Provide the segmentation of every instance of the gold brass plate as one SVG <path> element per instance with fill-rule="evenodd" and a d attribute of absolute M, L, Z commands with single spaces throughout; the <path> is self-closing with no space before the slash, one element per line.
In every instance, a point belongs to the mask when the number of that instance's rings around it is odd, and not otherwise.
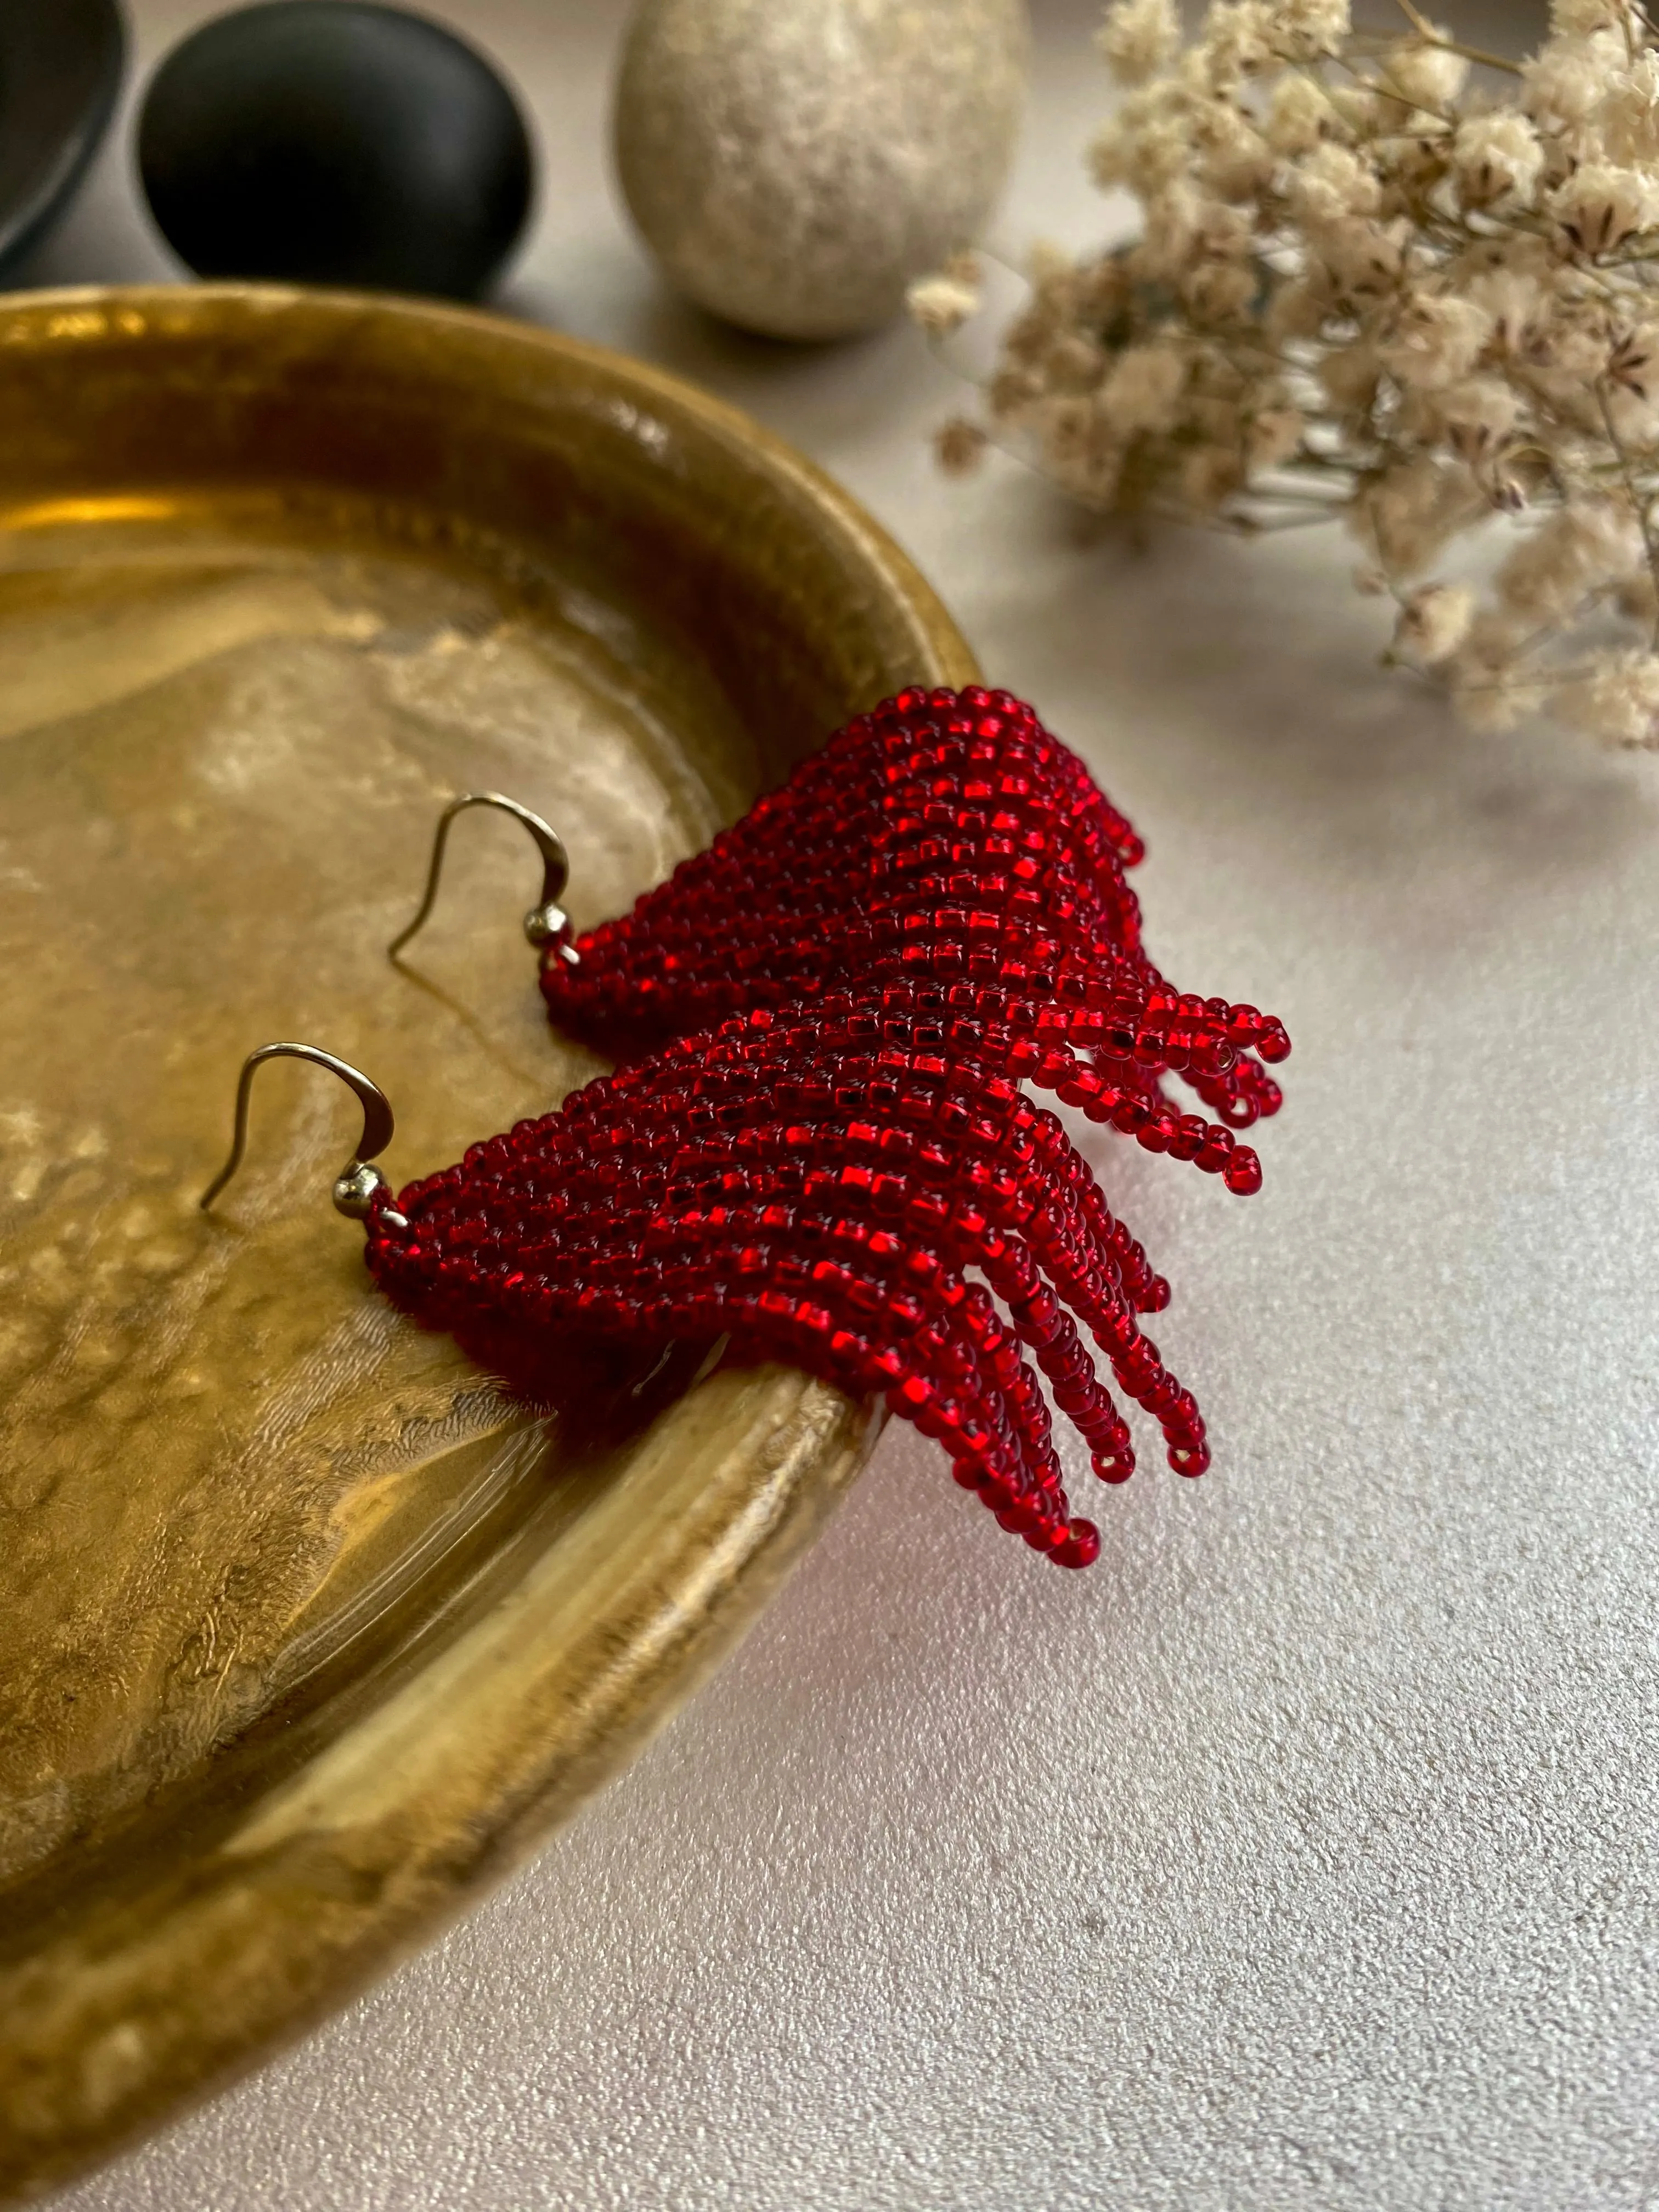
<path fill-rule="evenodd" d="M 908 681 L 970 681 L 963 641 L 904 556 L 833 483 L 748 420 L 675 380 L 587 346 L 482 315 L 411 303 L 241 286 L 16 296 L 0 304 L 0 2194 L 45 2189 L 324 2014 L 508 1869 L 635 1748 L 752 1621 L 857 1469 L 874 1427 L 869 1412 L 793 1372 L 664 1366 L 568 1417 L 538 1422 L 376 1298 L 328 1190 L 358 1115 L 337 1083 L 288 1060 L 262 1074 L 247 1164 L 210 1218 L 195 1200 L 224 1153 L 237 1069 L 250 1047 L 279 1036 L 313 1040 L 368 1070 L 395 1102 L 394 1182 L 448 1162 L 475 1138 L 548 1106 L 599 1063 L 547 1032 L 520 925 L 538 870 L 521 829 L 482 810 L 459 822 L 435 916 L 396 969 L 382 950 L 415 909 L 438 811 L 462 789 L 506 789 L 556 826 L 572 857 L 567 904 L 580 926 L 624 907 L 850 713 Z"/>

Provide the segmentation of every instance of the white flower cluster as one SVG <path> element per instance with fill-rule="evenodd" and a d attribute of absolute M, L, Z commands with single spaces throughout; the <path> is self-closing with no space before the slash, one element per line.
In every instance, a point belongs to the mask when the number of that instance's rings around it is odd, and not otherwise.
<path fill-rule="evenodd" d="M 1346 0 L 1212 0 L 1195 40 L 1184 44 L 1175 0 L 1115 0 L 1098 39 L 1123 97 L 1091 150 L 1095 176 L 1135 195 L 1143 218 L 1135 244 L 1081 260 L 1045 252 L 984 393 L 988 420 L 946 424 L 939 449 L 947 467 L 969 467 L 992 436 L 1025 446 L 1066 488 L 1097 507 L 1131 517 L 1168 516 L 1252 532 L 1339 518 L 1360 543 L 1359 585 L 1397 601 L 1393 658 L 1443 680 L 1469 720 L 1499 729 L 1543 707 L 1612 744 L 1659 746 L 1659 29 L 1636 0 L 1553 0 L 1549 38 L 1524 64 L 1469 48 L 1404 0 L 1399 33 L 1357 31 Z M 1454 540 L 1496 518 L 1509 532 L 1509 550 L 1479 592 L 1437 574 Z M 976 304 L 968 266 L 915 288 L 915 312 L 936 333 L 956 328 Z"/>

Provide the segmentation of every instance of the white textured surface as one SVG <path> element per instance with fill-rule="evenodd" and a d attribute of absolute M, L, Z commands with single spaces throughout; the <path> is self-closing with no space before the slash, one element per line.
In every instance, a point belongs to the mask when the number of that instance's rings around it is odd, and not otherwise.
<path fill-rule="evenodd" d="M 1104 1173 L 1177 1287 L 1157 1334 L 1212 1415 L 1217 1472 L 1190 1486 L 1150 1467 L 1103 1505 L 1104 1563 L 1081 1577 L 1043 1569 L 954 1491 L 927 1447 L 896 1433 L 830 1533 L 734 1664 L 539 1863 L 441 1943 L 293 2055 L 64 2200 L 76 2212 L 477 2212 L 723 2207 L 738 2212 L 1426 2210 L 1603 2212 L 1659 2205 L 1659 2006 L 1656 2006 L 1656 1401 L 1659 1399 L 1659 772 L 1540 736 L 1481 742 L 1370 662 L 1375 610 L 1349 600 L 1334 544 L 1253 551 L 1175 541 L 1146 561 L 1078 544 L 1052 502 L 1011 469 L 964 489 L 935 482 L 919 441 L 951 390 L 905 332 L 820 356 L 727 339 L 662 297 L 602 185 L 603 82 L 616 21 L 598 0 L 451 0 L 449 11 L 520 70 L 555 149 L 541 227 L 512 304 L 670 361 L 728 392 L 834 465 L 917 552 L 1002 681 L 1034 695 L 1149 836 L 1142 884 L 1155 951 L 1182 979 L 1282 1011 L 1298 1043 L 1259 1200 L 1113 1146 Z M 1099 99 L 1081 9 L 1040 5 L 1038 107 L 1006 229 L 1086 236 L 1098 219 L 1075 153 Z M 43 275 L 138 275 L 155 266 L 111 163 Z M 136 0 L 149 50 L 208 8 Z"/>

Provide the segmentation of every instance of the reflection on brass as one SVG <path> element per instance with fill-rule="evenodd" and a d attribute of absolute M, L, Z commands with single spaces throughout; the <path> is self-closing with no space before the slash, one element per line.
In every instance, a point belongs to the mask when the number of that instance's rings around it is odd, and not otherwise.
<path fill-rule="evenodd" d="M 550 824 L 512 798 L 497 792 L 465 793 L 449 803 L 438 820 L 422 902 L 413 918 L 386 948 L 392 960 L 417 933 L 429 917 L 437 897 L 450 828 L 458 814 L 475 807 L 493 808 L 518 821 L 530 834 L 542 859 L 544 872 L 539 902 L 525 915 L 523 928 L 527 943 L 537 949 L 549 943 L 565 927 L 567 918 L 557 902 L 568 879 L 568 860 L 564 845 Z M 573 965 L 580 964 L 574 947 L 565 947 L 563 955 Z"/>
<path fill-rule="evenodd" d="M 234 1206 L 199 1212 L 235 1068 L 260 1037 L 319 1036 L 398 1098 L 400 1170 L 422 1175 L 596 1072 L 592 1055 L 549 1034 L 514 913 L 495 878 L 529 869 L 517 825 L 477 828 L 495 862 L 456 873 L 418 969 L 385 964 L 440 809 L 455 790 L 507 789 L 561 829 L 574 857 L 576 926 L 622 909 L 848 714 L 907 681 L 968 681 L 973 663 L 938 603 L 883 533 L 808 464 L 745 420 L 664 375 L 548 334 L 450 309 L 246 287 L 14 296 L 0 305 L 0 2192 L 45 2188 L 318 2018 L 507 1869 L 633 1750 L 752 1620 L 858 1467 L 872 1429 L 867 1411 L 787 1370 L 663 1369 L 593 1380 L 589 1403 L 539 1419 L 373 1294 L 356 1243 L 318 1200 L 342 1143 L 338 1097 L 304 1068 L 264 1070 Z"/>

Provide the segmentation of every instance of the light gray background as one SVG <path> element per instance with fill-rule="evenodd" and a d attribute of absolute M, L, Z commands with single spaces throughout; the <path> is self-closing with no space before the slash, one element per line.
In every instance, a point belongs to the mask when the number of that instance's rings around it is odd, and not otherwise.
<path fill-rule="evenodd" d="M 507 305 L 671 363 L 731 395 L 830 465 L 915 552 L 1000 681 L 1036 698 L 1149 836 L 1141 883 L 1155 953 L 1183 981 L 1281 1011 L 1298 1043 L 1258 1200 L 1101 1139 L 1103 1173 L 1177 1287 L 1157 1335 L 1212 1417 L 1217 1470 L 1191 1486 L 1151 1466 L 1103 1506 L 1104 1561 L 1083 1577 L 1042 1568 L 954 1491 L 933 1449 L 894 1432 L 840 1518 L 748 1646 L 633 1770 L 491 1904 L 299 2051 L 63 2200 L 66 2212 L 530 2212 L 530 2208 L 1190 2212 L 1659 2206 L 1654 1827 L 1656 1394 L 1659 1392 L 1659 766 L 1596 756 L 1549 732 L 1479 740 L 1376 661 L 1378 612 L 1351 598 L 1335 539 L 1249 549 L 1185 538 L 1142 556 L 1080 542 L 1059 504 L 1010 463 L 967 487 L 937 480 L 923 439 L 954 400 L 951 380 L 905 329 L 831 352 L 792 352 L 726 336 L 666 299 L 630 238 L 607 179 L 603 116 L 619 10 L 600 0 L 449 0 L 447 12 L 511 67 L 534 104 L 547 155 L 543 211 Z M 1093 9 L 1040 4 L 1036 107 L 1002 234 L 1093 239 L 1112 216 L 1082 180 L 1079 153 L 1105 90 L 1085 41 Z M 167 267 L 133 204 L 118 143 L 38 279 L 145 276 Z M 136 0 L 141 65 L 212 6 Z"/>

